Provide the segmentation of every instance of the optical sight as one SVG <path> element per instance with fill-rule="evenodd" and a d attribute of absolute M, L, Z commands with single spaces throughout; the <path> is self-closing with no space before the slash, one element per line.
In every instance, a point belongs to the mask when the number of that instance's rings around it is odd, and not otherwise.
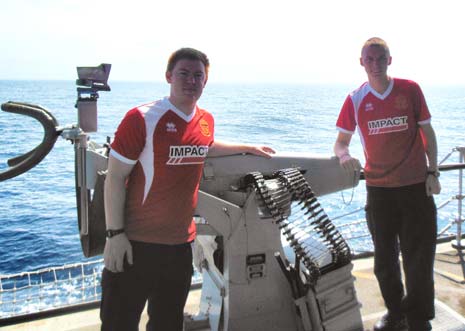
<path fill-rule="evenodd" d="M 93 67 L 77 67 L 78 78 L 76 81 L 78 97 L 76 104 L 76 108 L 78 108 L 78 126 L 85 132 L 97 132 L 97 107 L 98 91 L 110 91 L 110 87 L 107 83 L 111 68 L 111 64 L 103 64 Z"/>

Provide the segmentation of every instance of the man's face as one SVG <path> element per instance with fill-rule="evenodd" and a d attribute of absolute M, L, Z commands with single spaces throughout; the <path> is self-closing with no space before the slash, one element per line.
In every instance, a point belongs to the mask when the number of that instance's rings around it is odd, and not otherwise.
<path fill-rule="evenodd" d="M 370 79 L 383 78 L 387 76 L 387 69 L 391 62 L 392 58 L 382 47 L 378 46 L 369 46 L 364 49 L 362 53 L 362 57 L 360 59 L 360 64 L 364 67 L 367 74 Z"/>
<path fill-rule="evenodd" d="M 184 59 L 178 61 L 171 72 L 167 72 L 166 75 L 167 82 L 171 85 L 171 94 L 170 96 L 182 102 L 195 102 L 200 98 L 207 81 L 207 75 L 204 64 L 198 60 L 190 60 Z"/>

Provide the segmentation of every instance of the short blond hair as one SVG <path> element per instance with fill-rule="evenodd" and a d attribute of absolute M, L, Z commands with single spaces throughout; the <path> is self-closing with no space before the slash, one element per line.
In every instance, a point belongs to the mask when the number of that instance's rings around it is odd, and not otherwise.
<path fill-rule="evenodd" d="M 386 42 L 382 39 L 378 37 L 372 37 L 365 42 L 362 48 L 361 53 L 363 56 L 363 52 L 366 48 L 371 47 L 378 47 L 383 48 L 387 56 L 390 56 L 390 51 L 388 46 Z"/>

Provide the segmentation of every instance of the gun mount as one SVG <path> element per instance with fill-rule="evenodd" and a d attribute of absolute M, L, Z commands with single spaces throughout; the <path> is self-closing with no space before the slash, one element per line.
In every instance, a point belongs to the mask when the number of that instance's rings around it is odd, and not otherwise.
<path fill-rule="evenodd" d="M 198 325 L 214 330 L 363 330 L 362 323 L 351 274 L 352 267 L 350 250 L 345 241 L 331 222 L 316 197 L 358 185 L 359 174 L 347 175 L 340 166 L 337 158 L 300 154 L 280 154 L 269 159 L 248 155 L 240 155 L 207 159 L 201 184 L 197 209 L 198 221 L 194 255 L 195 264 L 202 273 L 203 279 L 201 301 L 198 315 L 186 319 L 186 330 L 195 330 Z"/>

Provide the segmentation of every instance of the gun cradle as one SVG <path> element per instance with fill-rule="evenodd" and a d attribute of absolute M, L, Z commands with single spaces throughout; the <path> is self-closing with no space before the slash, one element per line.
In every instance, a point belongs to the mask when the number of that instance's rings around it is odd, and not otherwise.
<path fill-rule="evenodd" d="M 349 259 L 342 263 L 336 256 L 334 247 L 345 247 L 329 219 L 318 217 L 318 221 L 306 220 L 315 208 L 307 197 L 299 198 L 307 203 L 302 213 L 302 204 L 296 207 L 296 195 L 284 182 L 290 178 L 292 182 L 311 186 L 310 194 L 317 196 L 338 191 L 358 184 L 358 174 L 345 174 L 337 159 L 294 154 L 277 156 L 270 159 L 244 155 L 207 159 L 196 212 L 200 217 L 197 223 L 198 231 L 195 248 L 195 264 L 203 276 L 202 295 L 197 320 L 202 318 L 207 321 L 211 330 L 363 330 L 362 323 L 351 274 L 352 265 Z M 294 228 L 288 245 L 283 245 L 284 229 Z M 250 173 L 255 173 L 255 179 L 259 179 L 258 173 L 262 175 L 261 186 L 250 182 Z M 304 263 L 306 257 L 313 261 L 318 271 L 316 278 L 309 268 L 313 263 Z M 297 255 L 293 266 L 288 261 L 293 253 Z M 279 170 L 290 167 L 294 169 L 276 175 Z M 194 329 L 186 322 L 186 330 Z M 337 237 L 338 241 L 330 240 Z"/>

